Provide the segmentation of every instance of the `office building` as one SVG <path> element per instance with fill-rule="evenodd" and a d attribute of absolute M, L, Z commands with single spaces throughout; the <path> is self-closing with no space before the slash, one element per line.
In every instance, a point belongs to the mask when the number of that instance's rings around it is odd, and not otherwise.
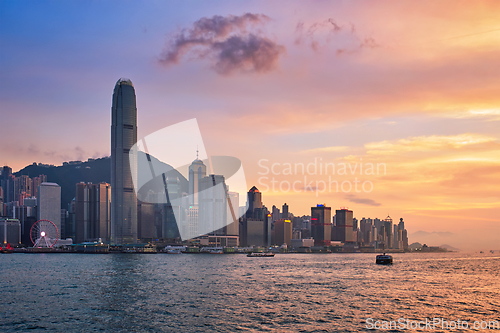
<path fill-rule="evenodd" d="M 127 79 L 119 79 L 115 86 L 112 99 L 111 153 L 111 242 L 115 244 L 137 243 L 137 198 L 134 190 L 133 177 L 134 179 L 138 176 L 132 173 L 130 163 L 138 163 L 135 156 L 129 161 L 130 156 L 129 153 L 131 148 L 137 141 L 137 120 L 136 97 L 134 87 L 131 81 Z"/>
<path fill-rule="evenodd" d="M 319 204 L 315 207 L 311 207 L 311 235 L 315 242 L 315 246 L 329 246 L 331 243 L 332 220 L 331 213 L 331 207 L 327 207 L 323 204 Z"/>
<path fill-rule="evenodd" d="M 349 210 L 346 208 L 341 208 L 340 210 L 336 210 L 335 223 L 335 237 L 331 240 L 339 241 L 345 243 L 352 243 L 356 241 L 354 237 L 353 230 L 353 211 Z"/>
<path fill-rule="evenodd" d="M 75 243 L 80 243 L 88 241 L 97 241 L 99 238 L 103 241 L 109 241 L 111 237 L 111 188 L 110 184 L 104 183 L 95 184 L 89 183 L 76 183 L 75 208 Z M 70 236 L 70 232 L 65 236 Z"/>
<path fill-rule="evenodd" d="M 292 234 L 292 224 L 291 220 L 282 218 L 276 221 L 275 220 L 274 229 L 274 235 L 275 245 L 282 246 L 280 245 L 286 244 L 287 246 L 291 246 Z"/>
<path fill-rule="evenodd" d="M 11 246 L 15 246 L 21 244 L 21 225 L 20 221 L 16 219 L 0 218 L 0 246 L 4 246 L 9 243 Z"/>
<path fill-rule="evenodd" d="M 287 204 L 285 202 L 282 207 L 282 213 L 281 218 L 285 219 L 289 219 L 289 208 Z"/>
<path fill-rule="evenodd" d="M 384 226 L 384 231 L 385 235 L 384 244 L 385 248 L 392 248 L 393 244 L 393 221 L 391 217 L 389 216 L 388 215 L 384 221 L 383 220 Z"/>
<path fill-rule="evenodd" d="M 281 218 L 281 216 L 279 208 L 278 208 L 274 205 L 273 205 L 271 213 L 272 215 L 272 220 L 275 221 Z"/>
<path fill-rule="evenodd" d="M 267 240 L 267 224 L 264 220 L 258 219 L 245 219 L 245 233 L 246 237 L 243 246 L 258 246 L 260 247 L 267 246 L 268 241 Z"/>
<path fill-rule="evenodd" d="M 239 236 L 239 217 L 238 213 L 239 213 L 238 209 L 239 205 L 239 193 L 235 192 L 227 191 L 228 200 L 227 211 L 228 220 L 228 224 L 226 228 L 226 235 L 231 236 Z"/>
<path fill-rule="evenodd" d="M 37 210 L 38 220 L 48 220 L 54 223 L 57 228 L 60 236 L 61 226 L 61 187 L 55 183 L 45 182 L 40 184 L 38 188 L 37 206 Z"/>
<path fill-rule="evenodd" d="M 200 180 L 206 176 L 206 167 L 203 162 L 204 161 L 199 160 L 197 155 L 197 159 L 193 161 L 189 168 L 189 192 L 190 200 L 189 204 L 193 206 L 199 205 L 199 193 L 200 189 L 199 186 Z"/>
<path fill-rule="evenodd" d="M 199 194 L 198 198 L 199 204 L 199 225 L 200 233 L 214 235 L 225 235 L 228 216 L 227 193 L 227 189 L 224 176 L 220 175 L 209 175 L 199 180 Z"/>
<path fill-rule="evenodd" d="M 2 167 L 2 171 L 0 179 L 0 186 L 2 187 L 3 191 L 3 202 L 6 204 L 11 202 L 15 200 L 14 195 L 14 184 L 15 178 L 10 167 L 6 166 Z"/>
<path fill-rule="evenodd" d="M 252 218 L 263 219 L 262 212 L 262 206 L 263 208 L 262 200 L 262 195 L 260 191 L 254 186 L 248 191 L 247 196 L 247 203 L 248 209 L 246 213 L 246 217 L 248 218 Z"/>
<path fill-rule="evenodd" d="M 155 223 L 155 209 L 154 204 L 150 203 L 140 202 L 138 205 L 138 239 L 142 242 L 148 242 L 158 238 L 158 234 L 157 229 Z"/>
<path fill-rule="evenodd" d="M 47 176 L 45 175 L 40 175 L 37 177 L 32 178 L 32 185 L 31 187 L 32 191 L 32 195 L 33 197 L 37 197 L 38 195 L 38 187 L 41 183 L 46 182 L 47 182 Z"/>

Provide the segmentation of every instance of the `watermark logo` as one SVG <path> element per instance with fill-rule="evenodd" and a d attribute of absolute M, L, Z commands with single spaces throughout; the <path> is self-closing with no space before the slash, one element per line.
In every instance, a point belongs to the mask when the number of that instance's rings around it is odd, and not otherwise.
<path fill-rule="evenodd" d="M 174 215 L 169 218 L 175 218 L 180 237 L 185 240 L 208 234 L 237 222 L 239 218 L 244 214 L 244 210 L 240 210 L 240 201 L 245 202 L 247 187 L 243 167 L 239 159 L 229 156 L 208 156 L 196 119 L 191 119 L 164 128 L 138 140 L 129 152 L 129 159 L 134 189 L 138 199 L 142 202 L 167 205 Z"/>
<path fill-rule="evenodd" d="M 306 163 L 271 163 L 269 159 L 262 159 L 258 161 L 259 171 L 259 176 L 258 183 L 264 191 L 287 193 L 291 192 L 295 193 L 312 192 L 319 196 L 320 194 L 336 192 L 351 193 L 369 193 L 373 191 L 374 185 L 370 178 L 374 176 L 386 175 L 387 168 L 385 163 L 364 163 L 361 158 L 360 161 L 355 163 L 342 163 L 324 162 L 322 158 L 316 158 Z M 282 176 L 287 176 L 286 180 L 279 179 Z"/>
<path fill-rule="evenodd" d="M 500 330 L 500 324 L 498 320 L 482 321 L 477 320 L 475 321 L 468 321 L 457 319 L 432 318 L 434 319 L 425 318 L 425 320 L 413 320 L 405 318 L 400 318 L 397 320 L 376 320 L 372 318 L 367 318 L 365 327 L 366 329 L 381 330 L 467 330 L 471 329 L 476 330 Z"/>

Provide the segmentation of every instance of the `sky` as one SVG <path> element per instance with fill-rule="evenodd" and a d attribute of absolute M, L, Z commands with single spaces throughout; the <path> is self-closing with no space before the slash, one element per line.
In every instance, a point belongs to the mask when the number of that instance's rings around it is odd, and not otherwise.
<path fill-rule="evenodd" d="M 132 80 L 137 96 L 139 138 L 185 120 L 196 118 L 209 156 L 229 155 L 241 159 L 249 189 L 253 184 L 262 191 L 265 206 L 288 204 L 295 215 L 310 214 L 310 207 L 322 202 L 334 209 L 349 207 L 357 218 L 403 218 L 410 235 L 419 230 L 429 232 L 433 238 L 409 239 L 413 241 L 429 241 L 436 245 L 448 244 L 464 249 L 489 249 L 500 244 L 500 79 L 500 3 L 496 1 L 376 1 L 244 1 L 0 1 L 0 125 L 3 139 L 0 148 L 0 163 L 17 171 L 34 162 L 59 165 L 66 161 L 110 156 L 111 97 L 116 81 L 123 76 Z M 442 231 L 453 235 L 438 237 Z"/>

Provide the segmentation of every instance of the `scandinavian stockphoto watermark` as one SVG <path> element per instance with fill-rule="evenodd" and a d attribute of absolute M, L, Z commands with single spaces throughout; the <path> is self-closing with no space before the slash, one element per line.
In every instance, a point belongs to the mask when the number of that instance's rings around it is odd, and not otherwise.
<path fill-rule="evenodd" d="M 378 320 L 371 318 L 367 318 L 365 328 L 372 330 L 430 330 L 500 330 L 500 324 L 498 320 L 477 320 L 469 321 L 457 319 L 431 318 L 426 318 L 423 320 L 416 320 L 405 318 L 400 318 L 396 320 Z"/>
<path fill-rule="evenodd" d="M 306 163 L 301 162 L 295 163 L 271 163 L 269 159 L 261 159 L 258 161 L 259 171 L 259 176 L 258 183 L 264 191 L 273 192 L 293 192 L 297 193 L 308 192 L 315 192 L 317 196 L 324 193 L 339 192 L 348 193 L 352 192 L 361 193 L 369 193 L 373 191 L 374 185 L 370 177 L 377 176 L 386 175 L 387 168 L 385 163 L 364 163 L 362 159 L 355 163 L 342 163 L 324 162 L 322 158 L 316 158 Z M 286 176 L 286 180 L 282 180 L 282 176 Z"/>

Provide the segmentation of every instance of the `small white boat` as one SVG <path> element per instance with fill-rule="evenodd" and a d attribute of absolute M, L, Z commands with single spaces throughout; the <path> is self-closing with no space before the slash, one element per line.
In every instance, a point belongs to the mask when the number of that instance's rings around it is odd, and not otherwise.
<path fill-rule="evenodd" d="M 247 257 L 273 257 L 276 255 L 273 253 L 257 252 L 253 252 L 248 254 L 247 253 Z"/>
<path fill-rule="evenodd" d="M 376 256 L 376 264 L 386 265 L 390 265 L 393 264 L 393 259 L 391 255 L 386 255 L 384 252 L 384 254 Z"/>

